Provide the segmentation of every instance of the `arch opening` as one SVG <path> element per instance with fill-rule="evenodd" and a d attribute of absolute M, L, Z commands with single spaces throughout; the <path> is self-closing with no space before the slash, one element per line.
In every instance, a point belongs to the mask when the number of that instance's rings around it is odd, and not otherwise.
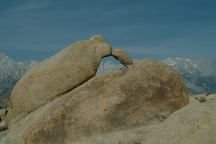
<path fill-rule="evenodd" d="M 102 58 L 100 62 L 99 66 L 97 70 L 97 73 L 96 74 L 98 75 L 111 72 L 116 71 L 120 71 L 125 69 L 126 67 L 123 65 L 116 59 L 112 56 L 109 56 Z"/>

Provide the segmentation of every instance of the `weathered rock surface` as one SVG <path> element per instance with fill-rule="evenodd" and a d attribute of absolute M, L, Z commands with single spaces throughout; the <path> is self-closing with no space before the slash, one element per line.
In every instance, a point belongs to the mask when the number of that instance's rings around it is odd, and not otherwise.
<path fill-rule="evenodd" d="M 118 130 L 144 125 L 159 123 L 175 111 L 188 104 L 189 99 L 184 85 L 180 77 L 175 71 L 164 64 L 150 61 L 142 61 L 134 64 L 125 71 L 112 73 L 95 77 L 82 85 L 41 107 L 29 114 L 27 116 L 10 127 L 8 134 L 1 142 L 3 144 L 42 144 L 46 143 L 55 144 L 71 143 L 73 141 L 78 140 L 84 137 L 92 136 Z M 65 74 L 61 76 L 68 77 Z M 62 82 L 55 79 L 60 83 Z"/>
<path fill-rule="evenodd" d="M 8 109 L 0 109 L 0 117 L 5 116 L 6 116 L 7 110 Z"/>
<path fill-rule="evenodd" d="M 98 66 L 101 59 L 106 56 L 111 55 L 112 49 L 110 45 L 100 36 L 93 36 L 90 40 L 80 41 L 72 45 L 53 56 L 48 59 L 37 65 L 27 72 L 15 86 L 12 92 L 11 97 L 11 108 L 12 108 L 7 117 L 9 126 L 22 118 L 32 111 L 45 104 L 64 94 L 82 84 L 94 76 L 96 72 Z"/>
<path fill-rule="evenodd" d="M 128 55 L 124 50 L 120 49 L 113 49 L 112 52 L 112 56 L 113 56 L 118 60 L 124 65 L 126 66 L 129 65 L 133 64 L 133 62 L 129 57 Z"/>
<path fill-rule="evenodd" d="M 4 131 L 9 128 L 8 127 L 4 117 L 5 118 L 8 111 L 8 109 L 0 109 L 0 132 Z M 2 135 L 0 134 L 0 135 Z M 0 136 L 0 137 L 2 137 Z"/>
<path fill-rule="evenodd" d="M 134 128 L 122 131 L 107 134 L 93 137 L 85 139 L 81 141 L 73 142 L 73 144 L 106 144 L 127 143 L 132 144 L 136 142 L 142 144 L 216 144 L 216 112 L 215 114 L 216 108 L 216 94 L 208 95 L 207 101 L 203 103 L 198 101 L 193 98 L 191 98 L 189 105 L 181 109 L 174 113 L 167 119 L 163 122 L 157 125 L 145 126 L 138 128 Z"/>
<path fill-rule="evenodd" d="M 7 134 L 8 130 L 3 130 L 5 131 L 1 131 L 0 134 L 0 142 L 1 140 L 1 139 L 5 137 Z"/>
<path fill-rule="evenodd" d="M 6 121 L 1 121 L 0 124 L 0 132 L 5 130 L 8 129 Z"/>

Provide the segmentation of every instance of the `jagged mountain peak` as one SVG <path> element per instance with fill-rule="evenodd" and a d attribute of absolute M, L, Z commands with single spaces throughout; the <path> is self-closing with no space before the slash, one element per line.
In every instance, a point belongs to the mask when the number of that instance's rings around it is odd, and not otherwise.
<path fill-rule="evenodd" d="M 194 73 L 199 72 L 203 75 L 212 75 L 210 74 L 216 75 L 216 60 L 202 58 L 198 59 L 179 58 L 168 58 L 164 60 L 161 61 L 171 66 L 180 71 L 182 70 L 185 71 L 185 70 L 191 73 Z"/>
<path fill-rule="evenodd" d="M 178 71 L 180 72 L 183 71 L 188 71 L 186 72 L 193 74 L 191 73 L 195 73 L 199 72 L 199 70 L 198 66 L 194 63 L 193 62 L 191 59 L 185 58 L 168 58 L 164 60 L 162 60 L 162 62 L 167 64 L 173 67 Z"/>
<path fill-rule="evenodd" d="M 160 61 L 167 64 L 173 67 L 183 78 L 189 90 L 192 94 L 203 93 L 207 92 L 208 93 L 215 93 L 216 91 L 216 86 L 215 88 L 216 82 L 216 62 L 215 60 L 207 59 L 201 58 L 203 59 L 197 59 L 179 58 L 167 58 L 167 59 Z"/>
<path fill-rule="evenodd" d="M 37 63 L 36 61 L 32 61 L 32 60 L 20 62 L 16 61 L 9 57 L 5 54 L 4 53 L 0 53 L 0 97 L 9 97 L 11 91 L 13 87 L 16 83 L 21 77 L 25 72 Z"/>

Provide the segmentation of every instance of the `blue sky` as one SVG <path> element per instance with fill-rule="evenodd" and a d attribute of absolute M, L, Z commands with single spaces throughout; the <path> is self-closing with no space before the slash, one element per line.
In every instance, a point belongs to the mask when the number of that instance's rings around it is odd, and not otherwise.
<path fill-rule="evenodd" d="M 123 48 L 134 58 L 152 58 L 157 59 L 169 57 L 209 58 L 216 58 L 216 0 L 0 0 L 0 52 L 3 52 L 15 59 L 20 60 L 32 59 L 37 60 L 43 60 L 59 51 L 75 41 L 82 39 L 86 39 L 95 34 L 102 34 L 111 43 L 113 47 Z"/>

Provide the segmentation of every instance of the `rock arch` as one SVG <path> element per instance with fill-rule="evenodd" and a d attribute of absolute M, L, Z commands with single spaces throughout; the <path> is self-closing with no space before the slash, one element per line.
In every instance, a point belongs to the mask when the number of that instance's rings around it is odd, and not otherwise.
<path fill-rule="evenodd" d="M 100 62 L 102 58 L 109 56 L 113 56 L 121 62 L 125 66 L 132 64 L 132 61 L 124 51 L 120 49 L 112 49 L 112 47 L 101 35 L 96 35 L 87 40 L 78 41 L 64 49 L 55 55 L 42 62 L 38 64 L 27 72 L 17 83 L 12 91 L 10 99 L 11 103 L 11 109 L 8 114 L 7 117 L 9 127 L 16 122 L 24 117 L 29 113 L 48 103 L 61 96 L 71 91 L 84 83 L 96 75 L 97 70 Z"/>

